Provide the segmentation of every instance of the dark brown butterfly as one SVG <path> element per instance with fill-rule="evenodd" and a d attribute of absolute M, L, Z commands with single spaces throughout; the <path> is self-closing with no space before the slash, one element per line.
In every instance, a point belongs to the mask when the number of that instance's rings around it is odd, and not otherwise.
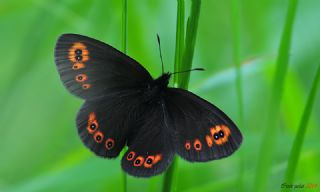
<path fill-rule="evenodd" d="M 231 119 L 215 106 L 187 90 L 176 88 L 169 88 L 168 84 L 172 73 L 163 73 L 158 79 L 153 79 L 146 69 L 135 60 L 106 44 L 91 38 L 74 34 L 64 34 L 58 39 L 55 51 L 55 60 L 62 82 L 71 93 L 85 100 L 85 102 L 78 113 L 76 120 L 79 135 L 84 144 L 96 155 L 109 158 L 117 157 L 126 144 L 128 149 L 122 159 L 122 168 L 131 175 L 141 177 L 149 177 L 164 172 L 171 162 L 176 153 L 185 160 L 193 162 L 204 162 L 222 158 L 230 155 L 239 148 L 242 141 L 242 134 Z"/>

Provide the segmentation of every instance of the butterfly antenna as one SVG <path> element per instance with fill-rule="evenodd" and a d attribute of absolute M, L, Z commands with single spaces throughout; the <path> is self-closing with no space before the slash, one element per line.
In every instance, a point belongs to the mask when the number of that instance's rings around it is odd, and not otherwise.
<path fill-rule="evenodd" d="M 161 62 L 162 64 L 162 74 L 164 74 L 164 66 L 162 56 L 161 49 L 160 38 L 158 34 L 157 33 L 157 38 L 159 49 Z"/>
<path fill-rule="evenodd" d="M 203 71 L 206 69 L 202 68 L 193 68 L 193 69 L 182 71 L 171 73 L 173 74 L 182 73 L 194 71 Z"/>

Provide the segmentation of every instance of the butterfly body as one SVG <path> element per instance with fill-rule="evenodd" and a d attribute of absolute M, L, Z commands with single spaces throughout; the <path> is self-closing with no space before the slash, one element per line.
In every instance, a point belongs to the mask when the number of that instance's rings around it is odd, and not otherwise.
<path fill-rule="evenodd" d="M 183 89 L 168 87 L 172 73 L 165 73 L 154 80 L 146 69 L 133 59 L 110 46 L 100 41 L 84 36 L 73 34 L 64 34 L 58 39 L 55 51 L 55 59 L 60 77 L 66 88 L 73 94 L 85 100 L 76 117 L 76 122 L 78 133 L 82 141 L 92 152 L 101 157 L 116 158 L 124 147 L 128 145 L 128 149 L 122 158 L 121 164 L 123 169 L 131 175 L 141 177 L 148 177 L 162 173 L 170 164 L 175 154 L 190 162 L 204 162 L 222 158 L 230 155 L 239 148 L 242 141 L 242 134 L 230 118 L 219 109 L 207 101 L 188 91 Z"/>

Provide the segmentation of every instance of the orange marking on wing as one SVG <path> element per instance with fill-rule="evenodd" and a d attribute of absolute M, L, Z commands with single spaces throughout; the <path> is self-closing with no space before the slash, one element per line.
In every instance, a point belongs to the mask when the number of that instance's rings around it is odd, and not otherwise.
<path fill-rule="evenodd" d="M 185 146 L 186 150 L 190 150 L 191 148 L 191 146 L 190 141 L 186 141 Z"/>
<path fill-rule="evenodd" d="M 113 139 L 109 138 L 108 138 L 105 143 L 106 148 L 107 150 L 111 150 L 114 146 L 115 142 Z"/>
<path fill-rule="evenodd" d="M 86 66 L 82 63 L 75 63 L 72 67 L 73 70 L 78 70 L 83 68 Z"/>
<path fill-rule="evenodd" d="M 83 82 L 87 80 L 88 79 L 87 75 L 83 74 L 80 74 L 76 76 L 75 79 L 77 82 Z"/>
<path fill-rule="evenodd" d="M 89 60 L 89 56 L 88 55 L 83 55 L 82 58 L 82 60 L 80 61 L 85 62 Z"/>
<path fill-rule="evenodd" d="M 148 156 L 145 161 L 144 163 L 144 167 L 149 168 L 151 168 L 153 166 L 155 157 L 153 156 Z"/>
<path fill-rule="evenodd" d="M 162 160 L 162 155 L 161 154 L 157 154 L 156 156 L 155 154 L 154 163 L 155 164 Z"/>
<path fill-rule="evenodd" d="M 87 128 L 87 131 L 91 134 L 93 134 L 99 127 L 99 125 L 96 119 L 95 113 L 93 112 L 91 112 L 89 116 Z"/>
<path fill-rule="evenodd" d="M 202 148 L 202 144 L 199 139 L 195 139 L 193 146 L 196 151 L 200 151 Z"/>
<path fill-rule="evenodd" d="M 85 91 L 86 90 L 90 88 L 91 86 L 91 84 L 83 84 L 82 87 Z"/>
<path fill-rule="evenodd" d="M 68 51 L 68 59 L 72 62 L 82 61 L 84 62 L 89 60 L 89 52 L 84 44 L 80 42 L 77 42 L 72 45 L 72 46 Z M 79 54 L 78 52 L 79 50 Z"/>
<path fill-rule="evenodd" d="M 221 125 L 221 129 L 224 133 L 224 137 L 222 138 L 221 139 L 223 143 L 226 143 L 227 142 L 229 137 L 231 133 L 230 129 L 225 125 Z"/>
<path fill-rule="evenodd" d="M 206 135 L 205 140 L 206 138 L 206 142 L 208 146 L 208 147 L 212 147 L 213 143 L 213 139 L 212 136 Z"/>
<path fill-rule="evenodd" d="M 136 152 L 131 151 L 129 154 L 128 152 L 127 159 L 129 161 L 133 160 L 136 154 L 134 153 Z"/>
<path fill-rule="evenodd" d="M 134 162 L 134 166 L 141 166 L 144 162 L 144 158 L 142 156 L 138 156 L 135 160 Z"/>
<path fill-rule="evenodd" d="M 94 136 L 94 140 L 98 143 L 101 143 L 103 141 L 103 137 L 104 137 L 103 133 L 99 131 L 98 131 L 94 134 L 93 138 Z"/>
<path fill-rule="evenodd" d="M 210 128 L 210 132 L 213 138 L 213 140 L 217 145 L 221 145 L 229 141 L 228 140 L 228 139 L 231 133 L 230 129 L 225 125 L 217 125 L 214 127 Z M 215 139 L 215 135 L 216 137 L 218 134 L 219 138 L 217 139 Z M 221 132 L 223 136 L 221 138 L 220 134 Z"/>

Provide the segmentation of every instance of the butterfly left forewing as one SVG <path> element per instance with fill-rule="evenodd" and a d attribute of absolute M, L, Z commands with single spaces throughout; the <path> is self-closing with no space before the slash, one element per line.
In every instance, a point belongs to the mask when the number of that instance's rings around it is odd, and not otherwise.
<path fill-rule="evenodd" d="M 55 60 L 60 77 L 65 87 L 73 94 L 84 99 L 92 99 L 103 96 L 107 94 L 127 89 L 135 89 L 145 87 L 152 79 L 152 78 L 146 69 L 136 61 L 107 44 L 92 38 L 75 34 L 62 34 L 57 41 L 55 49 Z"/>
<path fill-rule="evenodd" d="M 189 161 L 208 161 L 225 157 L 230 155 L 238 149 L 242 141 L 242 137 L 241 133 L 237 127 L 229 117 L 216 107 L 210 103 L 190 92 L 182 89 L 170 88 L 167 91 L 165 99 L 169 114 L 173 120 L 173 129 L 177 132 L 176 153 L 183 158 Z"/>

